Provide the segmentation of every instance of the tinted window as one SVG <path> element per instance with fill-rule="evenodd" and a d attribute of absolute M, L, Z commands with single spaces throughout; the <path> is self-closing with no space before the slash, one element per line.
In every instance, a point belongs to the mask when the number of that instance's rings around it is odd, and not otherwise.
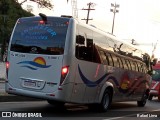
<path fill-rule="evenodd" d="M 152 79 L 156 81 L 160 81 L 160 70 L 153 70 L 153 72 Z"/>
<path fill-rule="evenodd" d="M 11 44 L 11 51 L 27 53 L 42 54 L 47 54 L 56 55 L 63 54 L 64 50 L 66 36 L 68 25 L 68 20 L 70 19 L 54 18 L 48 18 L 46 25 L 40 18 L 36 17 L 35 18 L 19 19 L 19 22 L 18 20 L 17 25 L 14 32 Z"/>
<path fill-rule="evenodd" d="M 101 61 L 98 49 L 99 47 L 94 43 L 92 32 L 91 30 L 81 26 L 78 26 L 77 28 L 76 43 L 76 58 L 83 60 L 97 63 L 101 63 Z"/>

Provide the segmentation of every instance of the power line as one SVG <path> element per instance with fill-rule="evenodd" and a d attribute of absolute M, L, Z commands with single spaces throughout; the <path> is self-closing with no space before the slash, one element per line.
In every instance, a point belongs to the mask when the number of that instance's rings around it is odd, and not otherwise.
<path fill-rule="evenodd" d="M 82 20 L 86 20 L 86 23 L 87 25 L 89 20 L 93 20 L 94 19 L 89 19 L 89 16 L 90 10 L 94 10 L 96 9 L 92 9 L 91 6 L 92 5 L 94 5 L 94 3 L 91 3 L 91 2 L 86 5 L 88 5 L 88 9 L 84 9 L 84 8 L 81 10 L 87 10 L 88 11 L 87 15 L 87 19 L 80 19 Z"/>

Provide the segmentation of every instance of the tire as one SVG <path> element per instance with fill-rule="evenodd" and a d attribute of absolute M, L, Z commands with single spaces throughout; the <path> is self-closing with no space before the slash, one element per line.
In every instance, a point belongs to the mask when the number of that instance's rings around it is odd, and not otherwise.
<path fill-rule="evenodd" d="M 149 95 L 148 100 L 152 100 L 153 96 L 151 95 Z"/>
<path fill-rule="evenodd" d="M 137 101 L 138 108 L 139 107 L 144 107 L 147 101 L 148 95 L 147 97 L 146 93 L 144 93 L 141 100 L 139 101 Z"/>
<path fill-rule="evenodd" d="M 99 107 L 99 111 L 102 112 L 106 112 L 109 108 L 111 104 L 112 98 L 112 94 L 111 90 L 107 89 L 106 89 L 103 95 L 103 97 L 100 104 L 98 105 Z"/>
<path fill-rule="evenodd" d="M 160 102 L 160 95 L 158 95 L 158 99 Z"/>

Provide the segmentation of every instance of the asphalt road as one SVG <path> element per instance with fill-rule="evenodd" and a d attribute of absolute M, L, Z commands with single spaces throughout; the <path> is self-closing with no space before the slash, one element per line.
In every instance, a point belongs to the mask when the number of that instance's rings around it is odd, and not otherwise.
<path fill-rule="evenodd" d="M 22 113 L 27 115 L 31 113 L 38 113 L 39 117 L 38 118 L 39 120 L 43 119 L 44 120 L 48 119 L 57 120 L 57 119 L 60 120 L 83 120 L 115 120 L 136 120 L 160 120 L 160 102 L 156 99 L 152 100 L 154 101 L 148 101 L 145 107 L 137 107 L 137 106 L 136 102 L 126 102 L 116 103 L 112 104 L 112 105 L 109 111 L 105 113 L 101 113 L 88 109 L 89 108 L 85 105 L 67 104 L 66 104 L 64 108 L 60 107 L 59 108 L 48 104 L 46 101 L 40 101 L 20 102 L 0 102 L 0 111 L 3 112 L 11 112 L 12 118 L 21 119 L 23 118 L 21 117 L 17 117 L 18 113 L 22 115 Z M 153 116 L 157 116 L 158 117 L 153 117 Z M 148 115 L 152 115 L 152 117 L 150 116 Z M 1 113 L 0 113 L 1 115 L 3 114 Z M 141 117 L 144 116 L 146 117 Z"/>

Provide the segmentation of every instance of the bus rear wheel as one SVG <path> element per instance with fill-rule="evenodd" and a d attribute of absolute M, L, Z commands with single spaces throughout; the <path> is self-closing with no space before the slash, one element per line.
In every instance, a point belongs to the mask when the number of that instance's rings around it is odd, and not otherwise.
<path fill-rule="evenodd" d="M 102 112 L 106 112 L 109 108 L 111 104 L 112 98 L 112 94 L 111 90 L 107 89 L 106 89 L 103 95 L 103 97 L 100 104 L 99 105 L 99 110 Z"/>
<path fill-rule="evenodd" d="M 138 108 L 139 107 L 144 107 L 147 101 L 148 96 L 146 95 L 148 94 L 144 93 L 140 101 L 137 101 Z"/>
<path fill-rule="evenodd" d="M 153 96 L 151 95 L 149 95 L 148 100 L 152 100 Z"/>
<path fill-rule="evenodd" d="M 158 99 L 160 102 L 160 95 L 158 95 Z"/>

